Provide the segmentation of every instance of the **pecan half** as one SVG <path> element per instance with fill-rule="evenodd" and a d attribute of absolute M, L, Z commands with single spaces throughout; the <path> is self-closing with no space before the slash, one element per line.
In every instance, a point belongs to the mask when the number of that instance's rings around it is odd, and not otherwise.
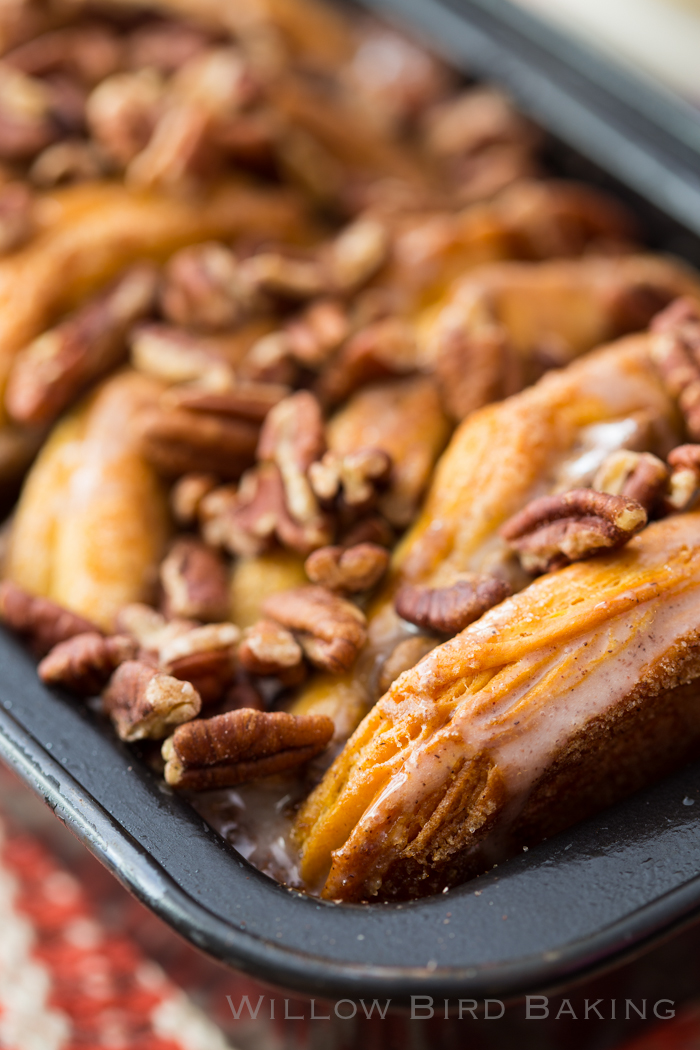
<path fill-rule="evenodd" d="M 366 622 L 364 614 L 353 604 L 341 598 L 326 588 L 314 585 L 307 585 L 281 592 L 266 599 L 262 606 L 263 613 L 286 627 L 294 633 L 308 659 L 316 666 L 336 674 L 349 670 L 366 640 Z"/>
<path fill-rule="evenodd" d="M 210 472 L 225 478 L 238 478 L 254 460 L 260 428 L 251 421 L 229 417 L 220 414 L 168 407 L 167 403 L 144 411 L 135 422 L 143 456 L 164 476 L 175 477 L 199 471 Z"/>
<path fill-rule="evenodd" d="M 160 669 L 176 678 L 190 682 L 194 686 L 201 698 L 203 705 L 219 701 L 232 680 L 235 669 L 235 649 L 240 637 L 240 630 L 230 622 L 195 627 L 161 643 L 158 650 L 159 665 Z"/>
<path fill-rule="evenodd" d="M 333 734 L 333 722 L 324 715 L 293 715 L 282 712 L 264 712 L 242 709 L 180 727 L 163 745 L 163 753 L 166 763 L 164 775 L 167 783 L 173 786 L 198 790 L 229 786 L 293 769 L 321 752 L 328 744 Z"/>
<path fill-rule="evenodd" d="M 422 628 L 440 633 L 453 635 L 458 633 L 492 607 L 505 599 L 512 591 L 505 581 L 492 576 L 474 573 L 465 573 L 450 586 L 434 588 L 409 584 L 402 585 L 397 592 L 395 599 L 395 608 L 401 618 Z"/>
<path fill-rule="evenodd" d="M 312 298 L 327 291 L 327 281 L 321 264 L 314 258 L 297 258 L 277 252 L 268 251 L 257 253 L 240 262 L 238 271 L 240 280 L 254 294 L 264 294 L 288 300 L 302 300 Z"/>
<path fill-rule="evenodd" d="M 229 611 L 228 578 L 227 566 L 218 552 L 195 538 L 186 537 L 176 541 L 160 567 L 160 577 L 164 595 L 164 611 L 167 618 L 179 617 L 212 622 L 225 619 Z"/>
<path fill-rule="evenodd" d="M 110 717 L 120 738 L 128 742 L 144 739 L 163 739 L 173 727 L 196 717 L 201 709 L 201 699 L 191 683 L 160 672 L 150 664 L 139 660 L 130 660 L 121 664 L 114 673 L 102 696 L 103 709 Z"/>
<path fill-rule="evenodd" d="M 29 177 L 34 186 L 46 189 L 62 184 L 95 180 L 108 174 L 108 161 L 94 143 L 75 139 L 53 143 L 40 153 L 30 168 Z"/>
<path fill-rule="evenodd" d="M 289 388 L 281 384 L 260 382 L 247 382 L 243 381 L 221 389 L 210 389 L 208 384 L 197 385 L 191 384 L 170 388 L 163 396 L 162 402 L 164 406 L 218 414 L 226 417 L 243 419 L 259 424 L 263 423 L 271 409 L 290 394 Z"/>
<path fill-rule="evenodd" d="M 251 306 L 250 295 L 240 279 L 238 260 L 231 250 L 215 241 L 184 248 L 173 255 L 166 268 L 161 300 L 161 307 L 166 318 L 176 324 L 211 331 L 234 327 L 242 321 Z"/>
<path fill-rule="evenodd" d="M 367 507 L 373 502 L 377 489 L 388 479 L 392 464 L 391 457 L 384 450 L 371 448 L 361 448 L 343 455 L 330 451 L 326 452 L 322 458 L 309 467 L 308 476 L 312 488 L 317 497 L 325 502 L 330 502 L 342 494 L 344 504 L 351 507 Z"/>
<path fill-rule="evenodd" d="M 417 344 L 413 328 L 405 319 L 394 317 L 388 317 L 369 324 L 354 335 L 343 345 L 335 359 L 330 362 L 317 381 L 315 389 L 323 403 L 333 405 L 338 404 L 359 388 L 377 380 L 413 372 L 417 366 Z"/>
<path fill-rule="evenodd" d="M 218 479 L 214 474 L 192 473 L 185 475 L 178 479 L 171 491 L 170 504 L 173 515 L 177 523 L 184 526 L 192 525 L 197 521 L 202 503 L 206 496 L 217 487 Z"/>
<path fill-rule="evenodd" d="M 666 499 L 667 508 L 672 511 L 684 511 L 689 509 L 695 504 L 700 493 L 700 445 L 686 444 L 675 448 L 668 454 L 668 461 L 671 471 Z"/>
<path fill-rule="evenodd" d="M 137 655 L 138 645 L 133 638 L 123 635 L 106 636 L 93 632 L 77 635 L 55 646 L 38 665 L 38 675 L 46 684 L 61 686 L 71 692 L 81 696 L 97 696 L 115 669 L 126 660 L 131 660 Z"/>
<path fill-rule="evenodd" d="M 116 366 L 126 355 L 126 334 L 129 327 L 152 308 L 157 282 L 157 271 L 150 264 L 140 264 L 130 269 L 112 286 L 83 307 L 61 324 L 45 333 L 18 354 L 9 377 L 5 400 L 9 414 L 20 423 L 43 424 L 54 419 L 89 384 Z"/>
<path fill-rule="evenodd" d="M 10 581 L 6 580 L 0 583 L 0 621 L 13 631 L 26 639 L 35 653 L 42 656 L 51 650 L 54 646 L 75 636 L 86 633 L 100 633 L 99 628 L 83 617 L 78 615 L 47 598 L 33 596 Z"/>
<path fill-rule="evenodd" d="M 127 634 L 137 641 L 143 653 L 157 655 L 161 647 L 173 639 L 187 633 L 198 625 L 195 621 L 185 620 L 175 620 L 167 621 L 163 615 L 151 607 L 142 603 L 131 603 L 120 610 L 116 618 L 116 629 L 121 633 Z"/>
<path fill-rule="evenodd" d="M 0 189 L 0 255 L 4 255 L 23 245 L 31 236 L 34 231 L 33 213 L 34 209 L 34 197 L 30 189 L 23 183 L 16 182 L 7 184 Z"/>
<path fill-rule="evenodd" d="M 654 508 L 667 486 L 669 478 L 669 470 L 662 460 L 650 453 L 620 449 L 608 455 L 599 468 L 593 480 L 592 487 L 597 490 L 608 494 L 624 496 L 641 504 L 649 514 Z"/>
<path fill-rule="evenodd" d="M 695 304 L 689 299 L 678 299 L 654 319 L 651 326 L 651 353 L 670 394 L 678 399 L 679 406 L 684 416 L 689 435 L 695 440 L 700 440 L 700 318 Z"/>
<path fill-rule="evenodd" d="M 303 653 L 291 632 L 272 620 L 260 620 L 245 631 L 238 652 L 239 663 L 249 673 L 262 676 L 271 675 L 280 677 L 285 684 L 296 684 L 303 676 Z"/>
<path fill-rule="evenodd" d="M 361 543 L 350 547 L 330 546 L 319 548 L 306 558 L 305 567 L 306 573 L 312 582 L 336 590 L 354 593 L 369 590 L 377 584 L 385 572 L 389 561 L 389 553 L 385 548 L 372 543 Z"/>
<path fill-rule="evenodd" d="M 624 497 L 597 492 L 592 489 L 574 489 L 564 493 L 535 499 L 501 527 L 500 534 L 517 553 L 524 568 L 532 574 L 552 571 L 568 564 L 623 545 L 647 524 L 647 513 L 639 503 Z"/>

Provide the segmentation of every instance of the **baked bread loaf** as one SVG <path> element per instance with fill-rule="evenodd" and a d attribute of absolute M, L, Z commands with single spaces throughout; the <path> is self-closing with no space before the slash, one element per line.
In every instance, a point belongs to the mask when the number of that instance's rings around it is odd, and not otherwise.
<path fill-rule="evenodd" d="M 542 577 L 437 648 L 401 676 L 367 716 L 299 814 L 295 830 L 302 854 L 302 875 L 310 886 L 322 886 L 323 897 L 351 901 L 413 897 L 434 893 L 481 872 L 514 851 L 561 830 L 644 785 L 700 751 L 700 541 L 700 513 L 691 513 L 655 522 L 620 551 Z"/>

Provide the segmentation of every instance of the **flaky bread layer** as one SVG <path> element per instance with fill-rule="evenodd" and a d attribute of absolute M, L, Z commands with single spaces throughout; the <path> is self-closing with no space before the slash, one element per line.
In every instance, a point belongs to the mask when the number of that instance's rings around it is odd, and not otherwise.
<path fill-rule="evenodd" d="M 302 851 L 302 875 L 311 885 L 325 880 L 323 896 L 349 900 L 418 895 L 455 882 L 507 853 L 511 843 L 553 832 L 648 781 L 691 753 L 700 737 L 700 715 L 693 684 L 699 675 L 700 513 L 656 522 L 619 553 L 577 564 L 540 579 L 493 610 L 403 674 L 367 716 L 299 815 L 296 832 Z"/>

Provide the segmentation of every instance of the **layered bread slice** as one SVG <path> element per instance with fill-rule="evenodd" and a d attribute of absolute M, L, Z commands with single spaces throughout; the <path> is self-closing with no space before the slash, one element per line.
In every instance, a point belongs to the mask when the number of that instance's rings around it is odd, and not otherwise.
<path fill-rule="evenodd" d="M 620 551 L 542 577 L 437 648 L 400 677 L 366 717 L 297 817 L 296 835 L 302 852 L 302 876 L 326 898 L 348 900 L 408 898 L 436 892 L 483 870 L 510 853 L 566 827 L 644 785 L 700 751 L 700 512 L 655 522 Z"/>

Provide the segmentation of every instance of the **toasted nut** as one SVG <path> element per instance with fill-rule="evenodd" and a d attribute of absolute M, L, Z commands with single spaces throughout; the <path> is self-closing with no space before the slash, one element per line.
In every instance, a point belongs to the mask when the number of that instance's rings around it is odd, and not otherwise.
<path fill-rule="evenodd" d="M 360 330 L 343 345 L 338 355 L 328 366 L 319 378 L 316 388 L 318 395 L 324 403 L 334 405 L 344 400 L 357 389 L 379 379 L 415 372 L 417 365 L 417 346 L 414 331 L 409 323 L 401 318 L 389 317 L 375 322 Z"/>
<path fill-rule="evenodd" d="M 194 619 L 208 622 L 224 620 L 228 613 L 228 573 L 226 564 L 215 550 L 195 538 L 180 538 L 173 546 L 160 566 L 160 577 L 164 595 L 164 611 L 168 618 L 178 617 Z"/>
<path fill-rule="evenodd" d="M 224 389 L 211 389 L 208 384 L 196 385 L 185 385 L 172 388 L 163 395 L 162 402 L 163 406 L 213 413 L 258 423 L 263 423 L 271 409 L 290 394 L 289 388 L 280 384 L 269 383 L 241 382 Z"/>
<path fill-rule="evenodd" d="M 267 598 L 262 607 L 263 613 L 286 627 L 294 633 L 311 664 L 336 674 L 349 670 L 366 640 L 366 621 L 363 613 L 353 604 L 339 597 L 324 587 L 309 585 L 288 590 Z"/>
<path fill-rule="evenodd" d="M 108 372 L 126 356 L 126 333 L 131 324 L 150 310 L 154 300 L 158 272 L 150 265 L 140 264 L 129 270 L 117 283 L 87 304 L 57 327 L 45 333 L 18 354 L 10 374 L 6 394 L 6 406 L 11 416 L 20 423 L 43 424 L 54 419 L 88 384 Z"/>
<path fill-rule="evenodd" d="M 172 512 L 178 524 L 185 526 L 191 525 L 197 520 L 202 502 L 207 495 L 216 489 L 218 480 L 214 474 L 192 473 L 182 476 L 175 484 L 171 492 L 170 500 Z"/>
<path fill-rule="evenodd" d="M 175 477 L 200 470 L 209 471 L 224 478 L 237 478 L 253 462 L 260 429 L 254 423 L 221 415 L 176 408 L 159 407 L 142 413 L 136 422 L 142 453 L 155 469 L 167 476 Z"/>
<path fill-rule="evenodd" d="M 218 712 L 224 713 L 244 708 L 262 711 L 266 710 L 264 700 L 261 694 L 255 687 L 248 675 L 239 670 L 233 684 L 227 690 Z"/>
<path fill-rule="evenodd" d="M 303 660 L 303 652 L 291 633 L 273 620 L 260 620 L 245 631 L 238 652 L 239 663 L 249 673 L 257 675 L 276 675 L 281 676 L 290 671 L 301 667 Z"/>
<path fill-rule="evenodd" d="M 686 444 L 675 448 L 668 454 L 668 463 L 672 470 L 666 498 L 666 503 L 670 511 L 684 511 L 689 509 L 695 504 L 700 493 L 700 445 Z"/>
<path fill-rule="evenodd" d="M 185 62 L 204 50 L 207 44 L 207 37 L 195 27 L 175 22 L 148 22 L 131 33 L 127 43 L 130 68 L 136 69 L 153 69 L 166 74 L 174 73 L 183 66 Z"/>
<path fill-rule="evenodd" d="M 51 650 L 54 646 L 75 636 L 86 633 L 100 633 L 98 628 L 88 620 L 74 613 L 49 599 L 31 595 L 10 581 L 6 580 L 0 583 L 0 619 L 8 628 L 26 639 L 35 653 L 42 656 Z"/>
<path fill-rule="evenodd" d="M 120 165 L 125 166 L 145 148 L 155 128 L 163 96 L 163 81 L 151 68 L 132 73 L 118 73 L 101 81 L 88 98 L 86 106 L 86 117 L 92 135 L 110 157 Z"/>
<path fill-rule="evenodd" d="M 126 660 L 131 660 L 137 655 L 138 645 L 133 638 L 123 635 L 106 636 L 92 632 L 77 635 L 55 646 L 38 665 L 38 676 L 47 684 L 62 686 L 69 691 L 82 696 L 95 696 L 99 693 L 115 669 Z"/>
<path fill-rule="evenodd" d="M 95 180 L 106 175 L 109 169 L 108 160 L 92 142 L 85 142 L 81 140 L 67 140 L 50 145 L 42 151 L 31 166 L 29 177 L 34 186 L 47 189 L 63 184 Z"/>
<path fill-rule="evenodd" d="M 321 459 L 310 466 L 308 474 L 312 489 L 321 500 L 328 502 L 342 494 L 343 502 L 350 507 L 367 506 L 374 500 L 377 487 L 387 480 L 390 473 L 392 464 L 390 456 L 382 449 L 361 448 L 356 451 L 342 455 L 328 451 Z"/>
<path fill-rule="evenodd" d="M 239 266 L 240 281 L 254 293 L 263 293 L 290 300 L 308 299 L 324 293 L 327 289 L 327 282 L 320 263 L 314 259 L 295 258 L 274 252 L 261 252 L 242 261 Z"/>
<path fill-rule="evenodd" d="M 102 697 L 103 709 L 110 717 L 120 738 L 129 742 L 142 739 L 163 739 L 173 727 L 196 717 L 201 709 L 201 698 L 190 683 L 159 672 L 151 664 L 138 660 L 131 660 L 121 664 L 114 673 Z"/>
<path fill-rule="evenodd" d="M 686 423 L 689 435 L 695 440 L 700 440 L 700 317 L 694 302 L 686 299 L 678 299 L 656 317 L 651 326 L 652 336 L 651 353 L 670 394 L 677 398 Z"/>
<path fill-rule="evenodd" d="M 241 363 L 239 371 L 241 378 L 257 381 L 294 385 L 298 377 L 299 369 L 297 363 L 292 359 L 290 341 L 286 331 L 270 332 L 257 340 L 246 355 Z"/>
<path fill-rule="evenodd" d="M 158 652 L 160 669 L 177 678 L 191 682 L 199 694 L 204 705 L 220 700 L 231 681 L 235 670 L 235 647 L 240 637 L 240 630 L 232 623 L 218 623 L 194 628 L 172 638 L 163 641 Z"/>
<path fill-rule="evenodd" d="M 524 568 L 531 573 L 552 571 L 565 565 L 623 545 L 647 524 L 647 513 L 639 503 L 621 496 L 609 495 L 589 489 L 574 489 L 558 495 L 547 496 L 534 500 L 501 527 L 500 534 L 517 552 Z"/>
<path fill-rule="evenodd" d="M 599 491 L 614 495 L 620 495 L 639 502 L 649 514 L 666 488 L 669 478 L 669 471 L 663 461 L 650 453 L 643 453 L 621 449 L 609 454 L 601 465 L 593 481 L 592 487 Z"/>
<path fill-rule="evenodd" d="M 323 367 L 331 355 L 351 333 L 351 325 L 347 310 L 340 302 L 332 299 L 321 299 L 309 305 L 305 311 L 288 322 L 283 331 L 287 341 L 287 352 L 303 366 L 317 370 Z"/>
<path fill-rule="evenodd" d="M 0 255 L 4 255 L 23 245 L 31 236 L 34 231 L 33 211 L 34 207 L 34 198 L 29 188 L 23 183 L 10 183 L 0 188 Z"/>
<path fill-rule="evenodd" d="M 198 790 L 228 786 L 286 771 L 304 763 L 325 749 L 333 734 L 333 722 L 325 716 L 296 716 L 281 712 L 264 712 L 242 709 L 180 727 L 163 745 L 166 782 L 173 786 Z"/>
<path fill-rule="evenodd" d="M 349 292 L 357 289 L 371 278 L 387 259 L 389 247 L 389 239 L 385 226 L 373 219 L 365 218 L 357 221 L 344 229 L 328 249 L 328 263 L 332 285 L 342 292 Z"/>
<path fill-rule="evenodd" d="M 368 543 L 391 549 L 395 541 L 395 532 L 385 519 L 377 515 L 373 515 L 362 519 L 350 527 L 350 529 L 341 536 L 341 544 L 345 549 L 361 544 Z"/>
<path fill-rule="evenodd" d="M 58 128 L 52 118 L 52 99 L 49 85 L 40 79 L 28 76 L 6 64 L 0 64 L 0 158 L 10 160 L 28 159 L 39 152 L 58 137 Z"/>
<path fill-rule="evenodd" d="M 505 581 L 492 576 L 474 573 L 464 573 L 451 586 L 434 588 L 405 584 L 398 589 L 395 599 L 395 607 L 398 614 L 403 619 L 424 629 L 452 635 L 458 633 L 488 610 L 505 599 L 512 591 Z"/>
<path fill-rule="evenodd" d="M 162 646 L 173 639 L 187 633 L 197 626 L 196 622 L 187 620 L 175 620 L 167 621 L 163 615 L 151 607 L 142 603 L 132 603 L 121 608 L 116 617 L 116 627 L 119 632 L 129 635 L 137 641 L 142 651 L 157 654 Z"/>
<path fill-rule="evenodd" d="M 372 543 L 362 543 L 351 547 L 333 546 L 324 547 L 316 550 L 306 559 L 305 568 L 309 579 L 313 582 L 327 587 L 332 590 L 338 590 L 353 593 L 368 590 L 377 584 L 386 570 L 389 560 L 389 552 L 382 547 Z"/>
<path fill-rule="evenodd" d="M 209 118 L 198 106 L 184 103 L 176 106 L 167 106 L 158 120 L 147 145 L 128 165 L 125 176 L 125 183 L 137 191 L 161 189 L 171 192 L 184 186 L 193 189 L 197 178 L 206 174 L 211 175 L 218 164 L 218 157 L 208 132 Z"/>
<path fill-rule="evenodd" d="M 211 331 L 234 327 L 242 321 L 250 305 L 250 296 L 246 293 L 239 275 L 239 264 L 234 254 L 216 241 L 184 248 L 174 255 L 166 268 L 161 303 L 165 317 L 176 324 Z"/>
<path fill-rule="evenodd" d="M 130 337 L 132 365 L 138 370 L 168 383 L 182 383 L 190 381 L 201 381 L 209 388 L 226 388 L 236 381 L 228 363 L 218 357 L 198 338 L 180 329 L 165 325 L 145 324 L 138 327 Z"/>
<path fill-rule="evenodd" d="M 380 694 L 383 695 L 403 672 L 415 666 L 419 660 L 439 644 L 436 638 L 423 635 L 412 635 L 398 643 L 383 664 L 378 682 Z"/>
<path fill-rule="evenodd" d="M 501 93 L 491 88 L 472 88 L 446 101 L 429 112 L 426 121 L 426 144 L 431 151 L 443 157 L 472 155 L 495 143 L 532 142 L 536 136 L 536 132 Z"/>
<path fill-rule="evenodd" d="M 22 44 L 4 56 L 4 61 L 25 73 L 34 76 L 44 76 L 59 72 L 76 76 L 83 82 L 89 84 L 97 83 L 115 71 L 121 63 L 123 56 L 123 43 L 113 30 L 101 25 L 79 25 L 46 32 Z"/>

